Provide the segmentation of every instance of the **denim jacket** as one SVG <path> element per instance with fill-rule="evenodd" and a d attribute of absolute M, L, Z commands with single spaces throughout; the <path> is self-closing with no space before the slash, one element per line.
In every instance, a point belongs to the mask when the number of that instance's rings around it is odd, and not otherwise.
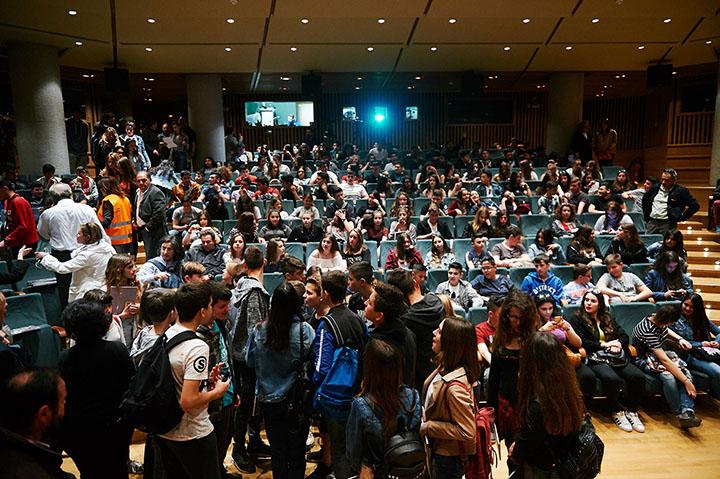
<path fill-rule="evenodd" d="M 360 396 L 354 399 L 352 404 L 346 432 L 346 454 L 352 470 L 359 471 L 362 463 L 374 468 L 381 466 L 385 450 L 385 443 L 382 431 L 382 426 L 379 417 L 381 413 L 378 409 L 376 413 L 364 397 Z M 398 419 L 403 418 L 405 429 L 419 433 L 421 418 L 421 402 L 417 391 L 402 385 L 399 396 L 401 405 L 398 414 Z"/>
<path fill-rule="evenodd" d="M 306 362 L 310 357 L 315 333 L 311 326 L 295 316 L 291 323 L 289 349 L 282 351 L 275 351 L 266 347 L 265 343 L 267 335 L 267 323 L 263 322 L 257 326 L 249 338 L 246 359 L 248 367 L 254 368 L 257 376 L 256 387 L 256 397 L 258 402 L 265 403 L 277 403 L 284 400 L 296 379 L 298 361 Z M 303 328 L 303 349 L 304 357 L 301 358 L 300 328 Z"/>
<path fill-rule="evenodd" d="M 692 328 L 690 324 L 689 319 L 682 315 L 681 315 L 676 323 L 670 326 L 670 329 L 689 342 L 694 347 L 702 347 L 702 341 L 695 340 Z M 715 337 L 715 340 L 720 339 L 720 327 L 709 321 L 709 329 L 711 336 Z"/>

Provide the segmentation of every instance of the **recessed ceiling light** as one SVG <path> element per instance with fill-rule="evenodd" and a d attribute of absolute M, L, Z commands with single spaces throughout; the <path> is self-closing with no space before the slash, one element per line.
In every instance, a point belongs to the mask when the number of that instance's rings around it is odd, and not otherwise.
<path fill-rule="evenodd" d="M 572 50 L 573 48 L 572 46 L 568 45 L 569 46 L 565 46 L 565 50 L 568 51 Z"/>
<path fill-rule="evenodd" d="M 709 40 L 705 41 L 705 44 L 709 45 L 712 44 L 712 40 Z"/>
<path fill-rule="evenodd" d="M 670 18 L 665 18 L 662 22 L 666 24 L 671 23 L 672 19 Z"/>
<path fill-rule="evenodd" d="M 303 18 L 300 20 L 302 24 L 307 24 L 309 23 L 309 19 L 305 18 Z"/>
<path fill-rule="evenodd" d="M 154 82 L 156 80 L 152 77 L 149 77 L 147 80 L 150 82 Z"/>
<path fill-rule="evenodd" d="M 362 88 L 359 86 L 355 86 L 355 90 L 359 90 Z"/>
<path fill-rule="evenodd" d="M 226 87 L 221 87 L 223 88 L 220 90 L 225 91 L 228 89 Z"/>
<path fill-rule="evenodd" d="M 626 76 L 627 75 L 623 74 L 622 73 L 621 78 L 626 78 Z"/>
<path fill-rule="evenodd" d="M 78 12 L 75 10 L 68 10 L 68 15 L 72 16 L 76 16 Z"/>
<path fill-rule="evenodd" d="M 82 46 L 83 44 L 83 42 L 81 41 L 76 41 L 75 44 L 77 46 Z"/>
<path fill-rule="evenodd" d="M 600 19 L 598 18 L 593 18 L 591 21 L 591 23 L 595 24 L 599 23 Z"/>
<path fill-rule="evenodd" d="M 235 23 L 235 19 L 233 18 L 227 18 L 226 21 L 228 24 L 233 24 Z"/>
<path fill-rule="evenodd" d="M 154 50 L 150 47 L 146 47 L 145 50 L 147 52 L 151 52 Z"/>
<path fill-rule="evenodd" d="M 433 52 L 434 52 L 438 50 L 438 48 L 434 46 L 429 49 Z"/>
<path fill-rule="evenodd" d="M 152 24 L 156 23 L 156 19 L 155 19 L 151 17 L 150 16 L 147 20 L 148 23 Z"/>
<path fill-rule="evenodd" d="M 385 23 L 385 19 L 383 18 L 378 18 L 377 23 L 379 24 L 383 24 Z"/>
<path fill-rule="evenodd" d="M 283 81 L 289 81 L 292 79 L 289 77 L 284 76 L 279 78 Z"/>
<path fill-rule="evenodd" d="M 82 77 L 85 78 L 90 78 L 90 75 L 88 74 L 83 74 Z"/>
<path fill-rule="evenodd" d="M 677 71 L 672 71 L 672 75 L 676 75 L 677 73 Z"/>
<path fill-rule="evenodd" d="M 223 49 L 227 52 L 231 52 L 232 50 L 232 48 L 230 47 L 225 47 L 225 49 Z"/>
<path fill-rule="evenodd" d="M 609 87 L 607 85 L 603 85 L 603 88 L 606 89 Z"/>
<path fill-rule="evenodd" d="M 415 80 L 421 80 L 422 78 L 421 76 L 417 76 L 416 75 Z"/>
<path fill-rule="evenodd" d="M 457 19 L 453 18 L 449 18 L 448 21 L 451 24 L 455 24 L 457 21 Z"/>
<path fill-rule="evenodd" d="M 297 51 L 297 47 L 291 47 L 290 50 L 291 52 L 295 52 Z"/>
<path fill-rule="evenodd" d="M 636 48 L 639 50 L 644 50 L 645 48 L 645 46 L 644 45 L 640 45 Z"/>
<path fill-rule="evenodd" d="M 374 47 L 367 47 L 367 51 L 369 52 L 373 52 L 374 51 Z"/>
<path fill-rule="evenodd" d="M 287 91 L 287 87 L 281 87 L 282 92 L 283 91 Z"/>
<path fill-rule="evenodd" d="M 530 23 L 531 19 L 530 21 L 530 18 L 524 18 L 522 21 L 522 23 L 526 24 Z"/>
<path fill-rule="evenodd" d="M 506 46 L 502 49 L 505 51 L 510 51 L 511 49 L 511 47 L 510 46 Z"/>
<path fill-rule="evenodd" d="M 358 76 L 357 79 L 358 81 L 362 81 L 363 79 L 363 77 L 362 76 Z"/>
<path fill-rule="evenodd" d="M 491 74 L 489 77 L 488 75 L 488 79 L 491 80 L 494 78 Z"/>
<path fill-rule="evenodd" d="M 616 80 L 617 79 L 620 79 L 621 78 L 620 75 L 615 75 Z"/>
<path fill-rule="evenodd" d="M 152 102 L 154 100 L 152 98 L 148 98 L 148 102 Z"/>
<path fill-rule="evenodd" d="M 408 90 L 412 90 L 413 88 L 413 86 L 408 86 L 407 88 Z"/>

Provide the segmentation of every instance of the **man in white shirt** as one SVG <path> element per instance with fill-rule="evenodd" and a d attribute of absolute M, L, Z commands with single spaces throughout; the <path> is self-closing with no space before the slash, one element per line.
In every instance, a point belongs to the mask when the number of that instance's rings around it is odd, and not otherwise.
<path fill-rule="evenodd" d="M 465 310 L 468 310 L 473 307 L 481 307 L 483 304 L 483 300 L 469 282 L 461 279 L 463 272 L 462 265 L 458 262 L 453 262 L 448 267 L 448 280 L 439 284 L 436 289 L 436 294 L 444 294 L 450 297 L 452 304 Z"/>
<path fill-rule="evenodd" d="M 213 426 L 208 415 L 208 404 L 223 397 L 229 386 L 230 380 L 221 378 L 222 363 L 218 363 L 208 374 L 209 354 L 209 347 L 201 338 L 195 338 L 184 341 L 169 351 L 168 355 L 180 406 L 185 413 L 176 427 L 167 433 L 156 436 L 160 458 L 166 477 L 182 479 L 219 479 L 220 470 L 218 465 L 217 446 Z M 204 283 L 189 283 L 181 286 L 175 293 L 175 302 L 179 321 L 165 332 L 168 340 L 185 331 L 195 332 L 200 325 L 212 326 L 213 320 L 210 285 Z"/>
<path fill-rule="evenodd" d="M 50 243 L 52 256 L 56 258 L 61 262 L 69 261 L 71 257 L 71 252 L 79 247 L 75 237 L 82 224 L 91 223 L 97 224 L 101 229 L 104 241 L 110 244 L 110 240 L 100 222 L 93 208 L 85 204 L 75 203 L 72 199 L 72 190 L 70 186 L 64 183 L 56 183 L 49 188 L 50 194 L 59 199 L 54 206 L 43 211 L 38 220 L 37 228 L 39 236 Z M 72 274 L 55 274 L 57 282 L 61 309 L 64 309 L 67 304 Z"/>
<path fill-rule="evenodd" d="M 358 183 L 356 175 L 351 171 L 346 175 L 346 182 L 341 183 L 341 189 L 343 190 L 345 199 L 349 201 L 354 201 L 360 199 L 368 199 L 368 194 L 364 186 Z"/>

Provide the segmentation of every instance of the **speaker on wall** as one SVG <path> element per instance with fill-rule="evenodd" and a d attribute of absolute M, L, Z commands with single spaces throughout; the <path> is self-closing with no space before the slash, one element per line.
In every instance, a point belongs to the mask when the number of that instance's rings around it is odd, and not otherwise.
<path fill-rule="evenodd" d="M 320 96 L 322 93 L 322 81 L 321 76 L 313 73 L 302 75 L 301 80 L 301 91 L 303 96 L 314 97 Z"/>
<path fill-rule="evenodd" d="M 483 94 L 485 82 L 484 81 L 485 76 L 481 72 L 470 70 L 468 71 L 463 71 L 461 79 L 461 95 L 466 96 L 474 96 Z"/>
<path fill-rule="evenodd" d="M 129 92 L 129 72 L 127 69 L 117 68 L 105 68 L 105 85 L 107 90 L 117 92 Z"/>
<path fill-rule="evenodd" d="M 646 84 L 647 88 L 652 88 L 670 86 L 672 83 L 672 78 L 673 64 L 658 64 L 649 66 L 647 70 L 647 80 Z"/>

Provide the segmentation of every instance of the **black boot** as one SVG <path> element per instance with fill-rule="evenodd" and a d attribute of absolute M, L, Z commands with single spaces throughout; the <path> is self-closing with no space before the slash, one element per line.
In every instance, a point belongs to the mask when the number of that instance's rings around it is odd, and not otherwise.
<path fill-rule="evenodd" d="M 256 468 L 252 459 L 249 455 L 246 449 L 241 447 L 234 447 L 231 455 L 234 466 L 241 472 L 251 474 L 256 472 Z"/>

